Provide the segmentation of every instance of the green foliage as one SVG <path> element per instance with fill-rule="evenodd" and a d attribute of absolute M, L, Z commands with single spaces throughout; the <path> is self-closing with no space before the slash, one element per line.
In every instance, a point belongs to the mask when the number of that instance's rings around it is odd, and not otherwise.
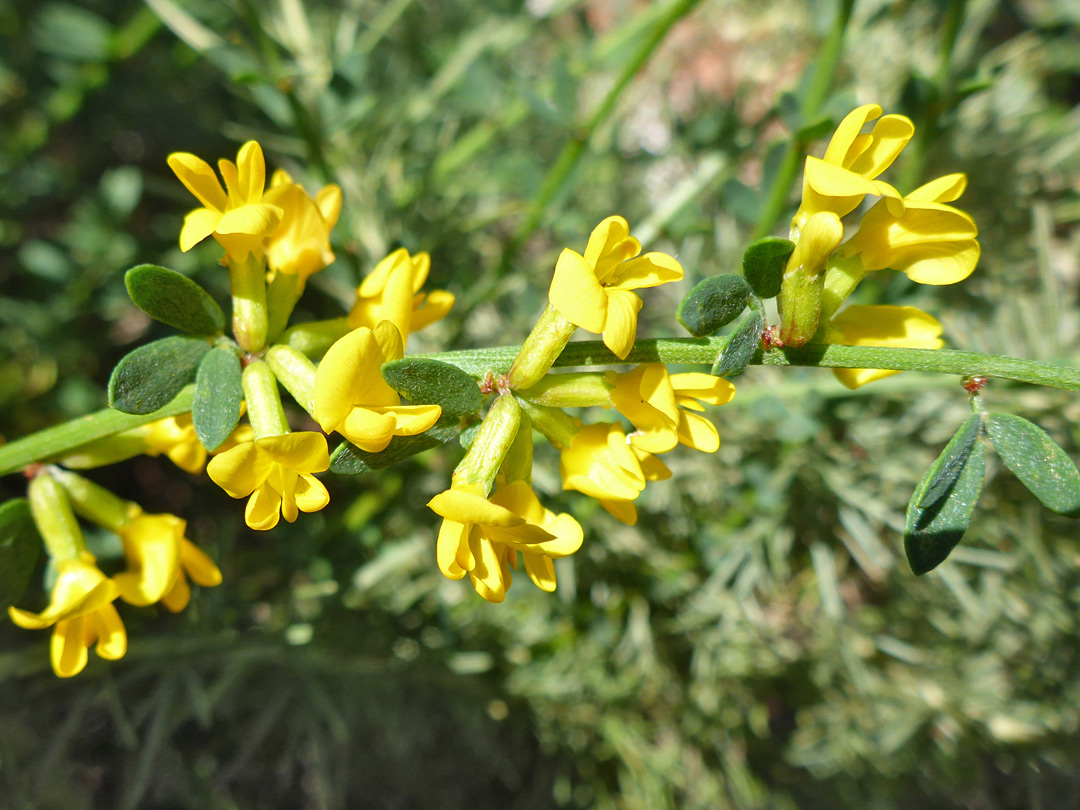
<path fill-rule="evenodd" d="M 1072 517 L 1080 517 L 1080 473 L 1069 457 L 1046 432 L 1022 417 L 1005 413 L 992 413 L 987 420 L 987 433 L 995 449 L 1006 465 L 1020 480 L 1048 509 Z"/>
<path fill-rule="evenodd" d="M 211 349 L 211 344 L 205 340 L 173 336 L 144 345 L 127 354 L 115 367 L 108 383 L 109 406 L 128 414 L 149 414 L 165 406 L 187 385 L 195 380 L 200 361 Z"/>
<path fill-rule="evenodd" d="M 480 412 L 483 400 L 479 387 L 475 379 L 456 367 L 440 361 L 424 359 L 403 358 L 383 364 L 381 371 L 383 377 L 389 386 L 414 404 L 440 404 L 444 414 L 460 420 Z"/>
<path fill-rule="evenodd" d="M 764 237 L 751 243 L 744 251 L 742 261 L 743 273 L 754 294 L 763 299 L 773 298 L 779 294 L 786 262 L 794 250 L 795 244 L 791 240 L 775 237 Z"/>
<path fill-rule="evenodd" d="M 701 280 L 679 304 L 676 317 L 680 324 L 695 337 L 707 337 L 735 319 L 747 306 L 751 292 L 750 288 L 742 277 L 732 274 L 723 274 Z"/>
<path fill-rule="evenodd" d="M 41 541 L 32 521 L 28 501 L 22 497 L 8 501 L 0 505 L 0 611 L 18 601 L 26 589 L 32 572 L 41 550 Z"/>
<path fill-rule="evenodd" d="M 727 377 L 737 376 L 743 372 L 760 347 L 764 321 L 762 314 L 758 309 L 750 309 L 734 326 L 723 349 L 711 368 L 711 374 Z"/>
<path fill-rule="evenodd" d="M 217 346 L 205 354 L 199 363 L 195 381 L 196 385 L 192 405 L 192 419 L 198 439 L 208 451 L 216 450 L 230 435 L 239 422 L 243 398 L 241 362 L 235 349 L 225 346 Z"/>
<path fill-rule="evenodd" d="M 128 270 L 124 279 L 128 293 L 135 305 L 159 322 L 196 336 L 210 336 L 222 334 L 226 321 L 221 309 L 211 296 L 196 283 L 182 274 L 155 265 L 143 264 Z"/>
<path fill-rule="evenodd" d="M 943 562 L 959 542 L 969 527 L 982 490 L 985 476 L 986 447 L 977 440 L 981 429 L 981 415 L 973 414 L 965 422 L 921 479 L 908 505 L 904 538 L 904 548 L 912 571 L 917 575 L 925 574 Z"/>

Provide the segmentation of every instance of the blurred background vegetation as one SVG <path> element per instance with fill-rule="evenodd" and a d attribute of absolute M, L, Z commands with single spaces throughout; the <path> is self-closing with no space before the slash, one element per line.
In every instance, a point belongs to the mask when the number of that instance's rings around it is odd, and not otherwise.
<path fill-rule="evenodd" d="M 452 446 L 373 476 L 328 479 L 332 506 L 263 535 L 245 529 L 238 502 L 162 460 L 143 459 L 96 472 L 95 478 L 154 511 L 174 511 L 189 520 L 189 535 L 219 561 L 227 579 L 178 616 L 122 606 L 132 645 L 126 658 L 61 682 L 49 672 L 46 635 L 0 626 L 0 806 L 15 808 L 778 808 L 1080 808 L 1080 548 L 1074 523 L 1046 511 L 994 462 L 973 527 L 950 561 L 923 579 L 910 574 L 901 549 L 904 509 L 917 480 L 968 410 L 957 380 L 907 374 L 849 393 L 826 371 L 749 368 L 733 403 L 713 413 L 725 442 L 716 456 L 672 453 L 675 481 L 646 490 L 637 527 L 623 527 L 584 497 L 559 491 L 555 454 L 538 449 L 536 486 L 552 509 L 573 512 L 587 529 L 584 549 L 561 567 L 554 597 L 519 582 L 503 605 L 490 605 L 435 568 L 436 519 L 423 504 L 446 485 L 459 451 Z M 110 367 L 136 344 L 164 334 L 127 301 L 121 274 L 134 263 L 156 262 L 192 275 L 226 301 L 228 285 L 213 243 L 181 255 L 176 236 L 192 201 L 164 164 L 171 150 L 229 158 L 250 137 L 311 189 L 332 180 L 344 187 L 345 211 L 335 234 L 338 262 L 313 281 L 299 315 L 320 318 L 342 315 L 358 279 L 395 246 L 433 253 L 431 286 L 451 289 L 460 301 L 448 321 L 413 338 L 414 352 L 520 341 L 541 308 L 559 248 L 582 249 L 591 227 L 610 213 L 624 214 L 649 248 L 675 253 L 688 271 L 685 282 L 650 292 L 640 335 L 678 335 L 674 305 L 702 277 L 733 269 L 762 216 L 764 193 L 799 121 L 800 90 L 838 12 L 832 2 L 585 0 L 224 0 L 2 0 L 0 33 L 0 433 L 9 439 L 101 407 Z M 961 204 L 979 223 L 984 256 L 971 279 L 953 288 L 918 288 L 886 271 L 860 287 L 861 302 L 915 303 L 941 318 L 952 347 L 1077 363 L 1080 187 L 1080 12 L 1074 0 L 858 0 L 820 117 L 832 118 L 871 100 L 913 117 L 921 132 L 893 172 L 903 191 L 944 172 L 966 171 L 971 184 Z M 989 406 L 1030 417 L 1080 457 L 1080 402 L 1071 394 L 992 384 Z M 680 16 L 639 71 L 632 65 L 669 14 Z M 23 494 L 20 478 L 0 481 L 0 497 Z M 103 560 L 117 553 L 106 537 L 90 537 Z M 571 171 L 554 184 L 561 154 Z"/>

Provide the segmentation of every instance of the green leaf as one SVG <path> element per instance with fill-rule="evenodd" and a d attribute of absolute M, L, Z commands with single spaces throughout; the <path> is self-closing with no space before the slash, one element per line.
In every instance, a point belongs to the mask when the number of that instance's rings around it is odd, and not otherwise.
<path fill-rule="evenodd" d="M 199 363 L 192 407 L 193 423 L 198 439 L 209 452 L 215 450 L 225 441 L 235 428 L 240 418 L 243 393 L 241 383 L 242 373 L 240 359 L 234 351 L 226 347 L 216 347 L 207 353 Z"/>
<path fill-rule="evenodd" d="M 712 334 L 735 319 L 746 308 L 750 295 L 750 288 L 742 277 L 734 274 L 722 274 L 705 279 L 696 285 L 682 300 L 677 310 L 677 320 L 695 337 L 704 337 Z"/>
<path fill-rule="evenodd" d="M 437 360 L 413 358 L 405 358 L 385 363 L 382 367 L 382 376 L 389 386 L 414 404 L 439 404 L 443 410 L 443 416 L 454 415 L 460 421 L 461 417 L 478 413 L 482 405 L 483 398 L 476 380 L 457 367 Z"/>
<path fill-rule="evenodd" d="M 724 347 L 711 369 L 712 374 L 727 377 L 740 375 L 754 356 L 760 345 L 764 322 L 762 314 L 755 310 L 750 310 L 739 320 L 730 334 Z"/>
<path fill-rule="evenodd" d="M 949 492 L 959 476 L 980 434 L 982 419 L 981 414 L 973 414 L 967 418 L 947 445 L 931 469 L 934 474 L 918 504 L 921 509 L 928 509 L 934 505 Z"/>
<path fill-rule="evenodd" d="M 929 572 L 946 559 L 968 528 L 982 489 L 985 470 L 986 448 L 982 443 L 975 442 L 961 467 L 957 477 L 944 496 L 928 509 L 920 506 L 932 482 L 938 477 L 940 467 L 948 461 L 947 447 L 924 475 L 910 501 L 907 510 L 904 544 L 906 555 L 913 572 L 918 576 Z"/>
<path fill-rule="evenodd" d="M 1048 508 L 1058 513 L 1072 517 L 1080 517 L 1080 475 L 1075 464 L 1045 431 L 1022 417 L 1004 413 L 992 413 L 988 419 L 987 432 L 995 449 L 1006 465 L 1035 496 Z"/>
<path fill-rule="evenodd" d="M 132 301 L 149 316 L 160 322 L 194 335 L 209 336 L 224 333 L 225 320 L 221 308 L 203 288 L 189 278 L 177 272 L 156 265 L 144 264 L 128 270 L 125 276 L 125 284 Z"/>
<path fill-rule="evenodd" d="M 744 276 L 750 287 L 759 298 L 767 299 L 777 296 L 780 291 L 784 268 L 795 246 L 791 240 L 775 237 L 764 237 L 751 243 L 744 252 L 742 263 Z"/>
<path fill-rule="evenodd" d="M 339 474 L 357 474 L 385 468 L 404 460 L 423 451 L 443 445 L 458 436 L 461 431 L 460 417 L 447 417 L 446 413 L 434 426 L 424 433 L 413 436 L 395 436 L 384 450 L 374 453 L 362 450 L 345 441 L 336 449 L 331 457 L 330 471 Z"/>
<path fill-rule="evenodd" d="M 113 370 L 108 386 L 108 400 L 110 407 L 128 414 L 148 414 L 168 404 L 184 386 L 194 381 L 199 363 L 212 346 L 205 340 L 176 336 L 172 336 L 151 343 L 134 350 L 124 357 Z"/>
<path fill-rule="evenodd" d="M 0 610 L 4 610 L 17 601 L 25 591 L 42 545 L 32 520 L 28 501 L 22 497 L 5 502 L 0 508 Z"/>

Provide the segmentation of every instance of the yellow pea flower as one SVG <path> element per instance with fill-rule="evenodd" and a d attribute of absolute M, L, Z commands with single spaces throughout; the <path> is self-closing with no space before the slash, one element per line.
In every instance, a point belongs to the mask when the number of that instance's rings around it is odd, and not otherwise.
<path fill-rule="evenodd" d="M 324 435 L 313 432 L 300 432 L 260 438 L 244 442 L 212 459 L 207 467 L 207 474 L 234 499 L 250 496 L 245 512 L 245 521 L 251 529 L 268 530 L 277 525 L 281 515 L 290 523 L 297 519 L 299 511 L 312 512 L 325 508 L 329 501 L 329 495 L 324 485 L 311 474 L 329 469 L 329 455 Z"/>
<path fill-rule="evenodd" d="M 187 581 L 188 576 L 198 584 L 208 588 L 218 585 L 222 582 L 221 572 L 209 557 L 185 537 L 186 521 L 171 514 L 146 514 L 141 511 L 126 524 L 117 529 L 123 544 L 128 569 L 114 577 L 122 599 L 130 604 L 144 606 L 161 601 L 171 612 L 178 612 L 186 606 L 190 598 L 190 587 Z"/>
<path fill-rule="evenodd" d="M 943 346 L 942 326 L 935 318 L 916 308 L 908 306 L 865 306 L 851 305 L 832 318 L 827 334 L 830 343 L 855 346 L 870 346 L 938 349 Z M 870 382 L 899 373 L 893 370 L 871 369 L 834 369 L 835 376 L 847 387 L 853 389 Z"/>
<path fill-rule="evenodd" d="M 940 285 L 956 283 L 968 277 L 974 269 L 980 254 L 977 225 L 967 213 L 946 204 L 959 198 L 966 187 L 966 177 L 962 174 L 952 174 L 937 179 L 920 187 L 903 198 L 903 212 L 898 215 L 882 202 L 877 203 L 862 217 L 857 234 L 843 246 L 841 253 L 844 257 L 858 256 L 866 271 L 889 268 L 903 272 L 918 283 Z"/>
<path fill-rule="evenodd" d="M 120 592 L 117 584 L 98 569 L 95 558 L 84 550 L 77 556 L 56 561 L 56 578 L 46 610 L 36 614 L 9 606 L 9 616 L 15 624 L 26 629 L 42 629 L 54 625 L 50 648 L 51 663 L 58 677 L 71 677 L 81 672 L 87 663 L 89 647 L 96 645 L 97 655 L 108 660 L 117 660 L 125 654 L 127 647 L 126 631 L 118 613 L 112 603 Z"/>
<path fill-rule="evenodd" d="M 484 498 L 481 484 L 460 484 L 434 497 L 427 506 L 444 518 L 437 541 L 437 558 L 440 569 L 448 578 L 459 579 L 468 574 L 477 592 L 489 602 L 502 602 L 512 582 L 511 566 L 516 567 L 518 551 L 523 555 L 526 572 L 537 587 L 550 593 L 557 588 L 552 560 L 572 554 L 579 549 L 583 538 L 582 528 L 573 517 L 565 513 L 555 514 L 543 506 L 525 481 L 517 481 L 497 488 L 491 498 Z"/>
<path fill-rule="evenodd" d="M 283 213 L 280 223 L 266 243 L 265 253 L 269 270 L 289 275 L 298 275 L 302 281 L 332 263 L 335 258 L 330 246 L 329 234 L 339 219 L 342 203 L 341 188 L 335 184 L 324 186 L 313 200 L 302 187 L 294 183 L 288 173 L 279 169 L 273 175 L 265 200 L 281 209 Z"/>
<path fill-rule="evenodd" d="M 874 179 L 890 166 L 914 134 L 914 126 L 908 117 L 897 115 L 882 116 L 882 108 L 874 103 L 860 107 L 848 114 L 841 122 L 834 134 L 823 158 L 807 157 L 804 171 L 802 201 L 792 223 L 792 239 L 797 240 L 808 219 L 816 213 L 831 212 L 840 218 L 857 208 L 866 195 L 877 195 L 893 201 L 891 205 L 899 212 L 898 202 L 900 195 L 891 185 Z M 871 133 L 861 133 L 864 124 L 878 119 Z"/>
<path fill-rule="evenodd" d="M 441 406 L 432 404 L 403 406 L 399 396 L 382 378 L 380 370 L 383 363 L 403 357 L 402 337 L 394 323 L 382 320 L 373 330 L 366 327 L 356 329 L 334 343 L 320 362 L 315 374 L 314 387 L 314 416 L 326 433 L 336 431 L 362 450 L 375 453 L 384 450 L 394 436 L 416 435 L 432 427 L 441 415 Z"/>
<path fill-rule="evenodd" d="M 381 260 L 357 289 L 357 299 L 348 316 L 350 328 L 366 327 L 373 329 L 384 320 L 392 322 L 401 334 L 403 345 L 407 344 L 409 335 L 446 316 L 455 302 L 455 296 L 447 291 L 437 289 L 425 294 L 422 289 L 430 270 L 430 255 L 424 251 L 411 256 L 406 249 L 400 248 Z"/>
<path fill-rule="evenodd" d="M 664 364 L 642 364 L 629 372 L 614 374 L 614 384 L 609 397 L 615 408 L 633 424 L 636 430 L 628 438 L 633 447 L 651 453 L 667 452 L 680 443 L 704 452 L 714 452 L 719 448 L 720 440 L 715 425 L 694 411 L 704 411 L 703 402 L 715 405 L 725 404 L 734 397 L 735 387 L 722 377 L 701 373 L 669 374 Z"/>
<path fill-rule="evenodd" d="M 670 470 L 652 454 L 632 446 L 618 424 L 601 423 L 583 426 L 560 455 L 560 472 L 564 490 L 575 490 L 597 499 L 606 510 L 619 520 L 633 526 L 637 519 L 637 511 L 633 502 L 644 489 L 647 481 L 664 480 L 670 477 Z"/>
<path fill-rule="evenodd" d="M 144 438 L 146 445 L 146 455 L 154 457 L 164 454 L 178 467 L 192 474 L 200 474 L 206 464 L 207 452 L 197 437 L 190 412 L 178 416 L 162 419 L 148 425 Z"/>
<path fill-rule="evenodd" d="M 261 147 L 256 141 L 248 141 L 239 150 L 236 164 L 225 159 L 219 160 L 218 166 L 225 183 L 224 189 L 210 165 L 193 154 L 180 152 L 169 155 L 167 162 L 179 179 L 203 206 L 192 211 L 186 216 L 180 237 L 180 248 L 185 252 L 211 234 L 225 249 L 231 260 L 241 262 L 251 253 L 260 254 L 264 240 L 276 230 L 283 216 L 282 208 L 264 201 L 265 161 Z"/>
<path fill-rule="evenodd" d="M 627 221 L 619 216 L 612 216 L 602 221 L 591 234 L 584 256 L 566 248 L 558 259 L 549 292 L 549 300 L 552 307 L 573 324 L 595 334 L 601 334 L 604 344 L 621 360 L 628 355 L 635 341 L 637 316 L 643 301 L 631 290 L 655 286 L 683 278 L 683 268 L 673 257 L 654 251 L 639 257 L 641 246 L 638 240 L 630 236 Z"/>

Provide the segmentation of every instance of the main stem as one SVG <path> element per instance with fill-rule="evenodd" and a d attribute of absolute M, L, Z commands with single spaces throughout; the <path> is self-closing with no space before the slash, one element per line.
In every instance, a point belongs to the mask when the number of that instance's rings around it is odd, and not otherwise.
<path fill-rule="evenodd" d="M 775 349 L 757 353 L 752 365 L 818 367 L 823 368 L 870 368 L 966 375 L 979 375 L 1071 391 L 1080 391 L 1080 369 L 1015 358 L 962 351 L 811 344 L 797 348 Z M 18 471 L 29 465 L 54 457 L 94 439 L 102 438 L 156 420 L 191 410 L 191 389 L 186 389 L 172 403 L 154 414 L 132 417 L 109 408 L 39 432 L 0 447 L 0 475 Z M 668 364 L 711 365 L 726 344 L 726 337 L 639 340 L 625 360 L 619 360 L 599 341 L 572 342 L 555 361 L 553 367 L 579 367 L 620 365 L 656 362 Z M 453 365 L 482 380 L 490 372 L 497 376 L 507 372 L 520 350 L 520 345 L 412 355 L 413 359 L 434 359 Z"/>

